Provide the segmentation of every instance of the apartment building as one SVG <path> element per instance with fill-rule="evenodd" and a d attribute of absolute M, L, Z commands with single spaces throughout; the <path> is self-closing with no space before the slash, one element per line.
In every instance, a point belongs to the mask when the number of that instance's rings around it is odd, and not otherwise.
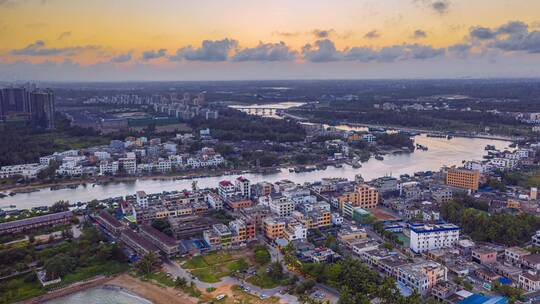
<path fill-rule="evenodd" d="M 360 207 L 366 209 L 371 209 L 376 207 L 379 201 L 379 192 L 376 187 L 372 187 L 366 184 L 361 184 L 356 186 L 354 192 L 349 192 L 342 195 L 338 197 L 339 205 L 341 211 L 345 202 L 350 202 L 352 206 L 356 207 Z"/>
<path fill-rule="evenodd" d="M 473 191 L 477 191 L 479 186 L 480 172 L 476 170 L 470 170 L 463 168 L 457 168 L 453 167 L 448 169 L 446 176 L 446 184 L 450 186 L 469 190 Z"/>
<path fill-rule="evenodd" d="M 118 236 L 122 233 L 121 232 L 125 229 L 125 226 L 113 216 L 108 212 L 106 210 L 102 210 L 94 217 L 97 223 L 106 230 L 113 235 Z"/>
<path fill-rule="evenodd" d="M 157 256 L 160 252 L 159 248 L 156 246 L 146 238 L 142 236 L 142 235 L 131 230 L 127 229 L 122 232 L 120 238 L 121 241 L 136 252 L 138 255 L 143 256 L 149 253 L 153 253 Z"/>
<path fill-rule="evenodd" d="M 525 249 L 520 247 L 514 246 L 515 247 L 506 248 L 504 253 L 505 261 L 510 264 L 516 266 L 521 266 L 522 261 L 523 257 L 524 257 L 530 254 L 530 252 Z"/>
<path fill-rule="evenodd" d="M 519 275 L 518 280 L 518 285 L 519 287 L 527 292 L 532 292 L 539 291 L 540 289 L 540 275 L 535 271 L 527 271 Z"/>
<path fill-rule="evenodd" d="M 69 224 L 73 214 L 71 211 L 66 211 L 64 212 L 55 213 L 39 216 L 33 217 L 25 219 L 17 220 L 8 222 L 0 223 L 0 235 L 5 234 L 13 233 L 17 233 L 28 230 L 48 226 Z"/>
<path fill-rule="evenodd" d="M 263 220 L 263 228 L 264 236 L 270 240 L 274 240 L 278 238 L 282 238 L 284 236 L 284 232 L 286 227 L 286 222 L 284 218 L 272 217 L 268 217 Z"/>
<path fill-rule="evenodd" d="M 412 264 L 409 264 L 398 267 L 397 274 L 397 281 L 416 291 L 422 295 L 426 295 L 437 283 L 447 281 L 447 268 L 438 263 L 429 261 Z"/>
<path fill-rule="evenodd" d="M 294 210 L 295 206 L 294 202 L 290 199 L 284 196 L 278 195 L 271 196 L 273 195 L 270 196 L 269 204 L 270 210 L 277 215 L 281 217 L 290 216 Z"/>
<path fill-rule="evenodd" d="M 250 182 L 248 179 L 241 176 L 235 180 L 236 186 L 236 187 L 241 195 L 246 198 L 250 198 L 251 196 L 251 189 Z"/>
<path fill-rule="evenodd" d="M 455 245 L 459 241 L 460 233 L 460 228 L 453 224 L 428 225 L 426 224 L 418 224 L 414 225 L 410 225 L 410 249 L 416 253 L 420 253 L 432 250 L 451 247 Z"/>

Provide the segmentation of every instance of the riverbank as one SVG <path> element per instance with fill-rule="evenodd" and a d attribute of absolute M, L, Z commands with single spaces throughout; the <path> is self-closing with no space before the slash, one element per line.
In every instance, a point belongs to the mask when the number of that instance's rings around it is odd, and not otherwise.
<path fill-rule="evenodd" d="M 89 289 L 104 285 L 108 282 L 113 281 L 114 277 L 99 276 L 92 279 L 83 282 L 79 282 L 69 285 L 69 286 L 51 291 L 43 295 L 37 297 L 22 301 L 16 303 L 23 304 L 37 304 L 42 303 L 66 296 Z"/>
<path fill-rule="evenodd" d="M 135 294 L 156 304 L 186 303 L 197 303 L 198 299 L 191 297 L 176 289 L 169 287 L 161 287 L 149 282 L 144 282 L 128 274 L 122 274 L 107 282 L 104 286 L 112 286 L 131 293 Z"/>

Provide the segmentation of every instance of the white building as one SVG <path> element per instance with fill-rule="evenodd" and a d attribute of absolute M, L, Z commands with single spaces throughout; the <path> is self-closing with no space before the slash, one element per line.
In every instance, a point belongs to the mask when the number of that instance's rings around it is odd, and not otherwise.
<path fill-rule="evenodd" d="M 489 168 L 488 167 L 485 162 L 479 161 L 466 161 L 463 165 L 464 168 L 470 170 L 474 170 L 478 171 L 483 174 L 487 172 Z"/>
<path fill-rule="evenodd" d="M 233 196 L 237 193 L 234 184 L 227 180 L 224 180 L 219 183 L 218 188 L 218 192 L 220 196 L 223 200 L 227 200 L 229 198 Z"/>
<path fill-rule="evenodd" d="M 272 196 L 270 197 L 269 206 L 271 210 L 271 211 L 281 217 L 291 216 L 295 208 L 295 205 L 293 201 L 284 196 Z"/>
<path fill-rule="evenodd" d="M 142 208 L 147 208 L 148 206 L 148 197 L 144 191 L 137 191 L 136 196 L 136 201 L 138 205 Z"/>
<path fill-rule="evenodd" d="M 83 173 L 83 167 L 79 165 L 75 162 L 63 162 L 56 171 L 56 174 L 62 176 L 70 176 L 68 177 L 81 176 Z"/>
<path fill-rule="evenodd" d="M 422 295 L 426 295 L 436 284 L 447 280 L 447 268 L 438 263 L 430 261 L 420 262 L 421 263 L 403 265 L 398 267 L 397 276 L 397 281 L 414 290 Z"/>
<path fill-rule="evenodd" d="M 344 220 L 343 219 L 339 213 L 332 213 L 331 216 L 331 220 L 333 225 L 342 225 Z"/>
<path fill-rule="evenodd" d="M 303 240 L 307 238 L 307 228 L 304 227 L 299 221 L 295 220 L 292 220 L 287 223 L 287 226 L 284 232 L 284 235 L 286 239 L 290 242 L 290 241 L 299 240 Z"/>
<path fill-rule="evenodd" d="M 118 161 L 111 161 L 113 162 L 107 161 L 102 161 L 99 166 L 101 176 L 102 175 L 116 175 L 119 169 L 119 165 Z"/>
<path fill-rule="evenodd" d="M 37 178 L 38 173 L 44 170 L 49 166 L 38 163 L 30 163 L 32 164 L 27 164 L 8 166 L 4 166 L 0 168 L 0 179 L 13 177 L 17 176 L 21 176 L 25 179 L 32 179 Z"/>
<path fill-rule="evenodd" d="M 111 158 L 111 154 L 109 152 L 103 151 L 96 151 L 95 153 L 94 151 L 94 156 L 100 160 L 106 160 Z"/>
<path fill-rule="evenodd" d="M 450 247 L 454 246 L 458 242 L 460 234 L 460 228 L 453 224 L 447 224 L 433 225 L 422 224 L 418 225 L 410 225 L 410 249 L 416 253 L 420 253 L 432 250 Z"/>
<path fill-rule="evenodd" d="M 206 199 L 208 203 L 211 208 L 219 210 L 223 209 L 223 201 L 220 197 L 220 196 L 215 193 L 211 192 L 207 194 Z"/>
<path fill-rule="evenodd" d="M 44 156 L 39 158 L 39 163 L 42 165 L 48 166 L 52 163 L 51 162 L 56 160 L 56 157 L 53 155 L 47 155 L 49 156 Z"/>
<path fill-rule="evenodd" d="M 532 236 L 532 245 L 536 247 L 540 247 L 540 231 L 536 231 L 535 235 Z"/>
<path fill-rule="evenodd" d="M 131 155 L 128 157 L 120 158 L 119 160 L 119 164 L 120 166 L 126 174 L 136 174 L 137 170 L 137 163 L 133 153 L 133 157 L 131 157 Z"/>
<path fill-rule="evenodd" d="M 155 168 L 157 171 L 162 173 L 169 172 L 172 170 L 172 164 L 170 160 L 168 159 L 159 158 L 157 162 L 154 164 Z"/>
<path fill-rule="evenodd" d="M 252 197 L 251 196 L 251 192 L 250 181 L 247 179 L 241 176 L 237 178 L 235 182 L 236 183 L 236 187 L 239 191 L 243 197 L 248 198 Z"/>

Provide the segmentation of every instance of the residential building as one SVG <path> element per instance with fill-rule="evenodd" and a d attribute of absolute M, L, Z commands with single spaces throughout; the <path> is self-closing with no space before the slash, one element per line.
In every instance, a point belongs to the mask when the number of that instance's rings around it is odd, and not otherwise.
<path fill-rule="evenodd" d="M 219 195 L 215 193 L 211 192 L 206 195 L 206 199 L 211 208 L 214 209 L 220 210 L 223 209 L 223 201 Z"/>
<path fill-rule="evenodd" d="M 533 270 L 538 271 L 540 270 L 540 254 L 531 254 L 522 257 L 522 267 Z"/>
<path fill-rule="evenodd" d="M 270 198 L 269 205 L 271 211 L 277 215 L 281 217 L 290 216 L 294 210 L 295 209 L 295 205 L 293 201 L 288 198 L 284 196 L 276 195 L 272 196 L 271 194 Z"/>
<path fill-rule="evenodd" d="M 143 256 L 147 254 L 152 253 L 159 257 L 160 252 L 159 248 L 150 241 L 145 237 L 140 234 L 133 231 L 128 228 L 121 233 L 120 240 L 126 245 L 135 251 L 139 256 Z"/>
<path fill-rule="evenodd" d="M 422 295 L 426 295 L 437 283 L 447 281 L 447 268 L 438 263 L 430 261 L 426 262 L 422 262 L 400 266 L 398 267 L 397 276 L 397 281 L 414 290 Z"/>
<path fill-rule="evenodd" d="M 124 225 L 108 212 L 105 210 L 101 210 L 94 218 L 98 224 L 110 233 L 115 236 L 119 236 L 126 226 Z"/>
<path fill-rule="evenodd" d="M 540 275 L 535 271 L 527 271 L 519 275 L 518 280 L 518 285 L 519 287 L 527 292 L 532 292 L 539 291 L 540 289 Z"/>
<path fill-rule="evenodd" d="M 372 187 L 366 184 L 360 184 L 355 187 L 355 191 L 346 193 L 338 197 L 340 210 L 342 211 L 344 202 L 350 202 L 352 206 L 356 207 L 360 207 L 364 209 L 371 209 L 376 207 L 379 201 L 379 191 L 374 187 Z"/>
<path fill-rule="evenodd" d="M 458 168 L 452 167 L 454 168 L 449 168 L 446 174 L 446 184 L 450 186 L 475 191 L 479 190 L 478 189 L 480 176 L 480 172 L 476 170 L 470 170 L 462 168 Z"/>
<path fill-rule="evenodd" d="M 445 248 L 454 246 L 458 242 L 460 234 L 460 228 L 453 224 L 444 224 L 434 225 L 421 224 L 417 225 L 410 225 L 410 249 L 417 254 L 431 250 Z"/>
<path fill-rule="evenodd" d="M 38 228 L 47 226 L 60 225 L 64 225 L 69 224 L 74 214 L 70 211 L 66 211 L 64 212 L 54 213 L 45 215 L 32 217 L 30 218 L 0 223 L 0 235 L 7 234 L 12 234 L 19 233 L 24 231 Z"/>
<path fill-rule="evenodd" d="M 250 181 L 247 179 L 241 176 L 237 178 L 235 182 L 236 183 L 236 187 L 241 195 L 246 198 L 250 198 L 251 196 L 251 190 Z"/>
<path fill-rule="evenodd" d="M 480 247 L 473 249 L 471 255 L 474 262 L 484 265 L 494 263 L 497 261 L 497 252 L 493 249 L 485 247 Z"/>
<path fill-rule="evenodd" d="M 274 240 L 278 238 L 282 238 L 284 236 L 284 232 L 286 227 L 286 222 L 283 218 L 273 217 L 268 217 L 263 220 L 263 230 L 265 237 L 271 240 Z"/>
<path fill-rule="evenodd" d="M 530 252 L 525 249 L 520 247 L 515 246 L 513 247 L 506 248 L 504 253 L 505 261 L 510 264 L 516 266 L 520 266 L 522 263 L 523 256 L 524 257 L 530 254 Z"/>
<path fill-rule="evenodd" d="M 40 172 L 44 170 L 49 166 L 38 163 L 32 163 L 30 164 L 15 165 L 9 166 L 4 166 L 0 167 L 0 179 L 16 177 L 21 177 L 25 179 L 35 179 Z"/>
<path fill-rule="evenodd" d="M 176 240 L 151 226 L 147 225 L 141 225 L 140 230 L 141 234 L 151 241 L 155 245 L 166 255 L 170 257 L 178 254 L 179 250 L 178 243 Z"/>
<path fill-rule="evenodd" d="M 136 195 L 136 199 L 137 205 L 141 208 L 147 208 L 148 206 L 148 197 L 144 191 L 137 191 Z"/>
<path fill-rule="evenodd" d="M 229 198 L 236 195 L 236 188 L 233 183 L 227 180 L 222 180 L 224 181 L 219 182 L 218 189 L 218 193 L 222 199 L 226 201 Z"/>

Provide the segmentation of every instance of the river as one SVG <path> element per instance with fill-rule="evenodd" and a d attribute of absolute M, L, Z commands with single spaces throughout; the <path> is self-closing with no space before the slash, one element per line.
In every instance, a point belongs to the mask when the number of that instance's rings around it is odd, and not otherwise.
<path fill-rule="evenodd" d="M 127 292 L 114 289 L 115 290 L 98 287 L 98 288 L 89 289 L 67 296 L 46 302 L 48 304 L 66 304 L 70 303 L 85 304 L 151 304 L 152 302 Z"/>
<path fill-rule="evenodd" d="M 484 148 L 488 144 L 493 145 L 498 149 L 504 149 L 511 142 L 496 140 L 473 138 L 466 138 L 456 137 L 450 140 L 439 138 L 430 138 L 423 135 L 415 136 L 415 142 L 428 147 L 429 151 L 418 151 L 408 154 L 385 155 L 383 162 L 373 158 L 362 164 L 361 168 L 356 169 L 345 164 L 341 169 L 330 166 L 325 170 L 300 173 L 290 173 L 286 168 L 275 174 L 244 174 L 253 183 L 264 181 L 273 182 L 284 179 L 289 179 L 297 183 L 312 182 L 327 177 L 341 177 L 353 179 L 356 174 L 360 174 L 367 180 L 387 175 L 398 176 L 402 174 L 411 174 L 418 171 L 437 170 L 444 165 L 460 165 L 463 160 L 480 160 L 485 153 Z M 80 186 L 76 189 L 65 189 L 53 191 L 44 188 L 38 192 L 19 194 L 0 199 L 0 207 L 14 205 L 18 208 L 27 208 L 50 205 L 59 200 L 68 200 L 73 203 L 90 201 L 94 199 L 102 199 L 133 194 L 137 191 L 142 190 L 148 193 L 187 189 L 191 188 L 192 180 L 161 180 L 142 179 L 130 182 L 120 182 L 94 186 L 90 185 Z M 223 179 L 231 179 L 235 176 L 196 178 L 199 188 L 216 187 L 219 181 Z"/>

